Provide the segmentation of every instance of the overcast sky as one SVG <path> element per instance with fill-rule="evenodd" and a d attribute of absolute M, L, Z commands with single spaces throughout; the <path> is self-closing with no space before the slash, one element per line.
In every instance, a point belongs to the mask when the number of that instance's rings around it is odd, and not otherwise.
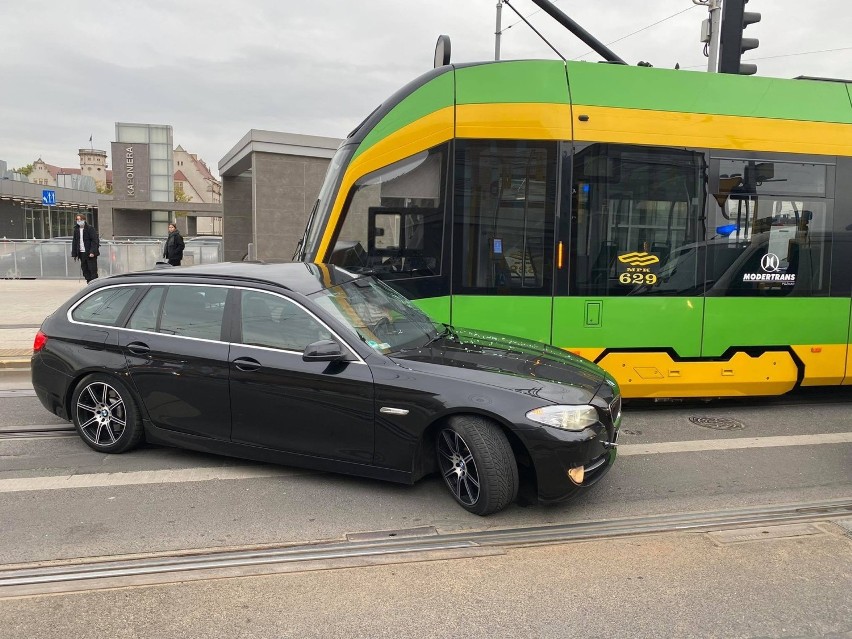
<path fill-rule="evenodd" d="M 438 34 L 451 36 L 453 62 L 488 60 L 494 57 L 496 0 L 299 0 L 147 0 L 130 4 L 97 0 L 49 0 L 41 2 L 4 2 L 0 19 L 0 158 L 15 168 L 41 157 L 48 163 L 79 167 L 78 148 L 90 146 L 109 151 L 117 121 L 173 124 L 174 142 L 204 159 L 216 174 L 219 160 L 252 128 L 343 138 L 387 96 L 431 67 Z M 852 10 L 847 0 L 751 0 L 747 8 L 762 13 L 762 22 L 749 27 L 745 35 L 760 38 L 760 47 L 743 58 L 756 60 L 759 76 L 788 77 L 803 75 L 852 79 Z M 555 4 L 632 65 L 643 59 L 659 67 L 707 70 L 698 34 L 707 9 L 688 0 L 560 0 Z M 557 57 L 505 4 L 500 56 L 504 59 Z M 511 0 L 513 6 L 532 22 L 565 57 L 594 61 L 600 58 L 528 0 Z"/>

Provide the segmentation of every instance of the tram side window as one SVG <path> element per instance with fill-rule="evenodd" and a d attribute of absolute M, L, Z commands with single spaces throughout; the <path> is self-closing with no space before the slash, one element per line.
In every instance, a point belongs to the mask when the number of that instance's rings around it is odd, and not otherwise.
<path fill-rule="evenodd" d="M 410 157 L 360 178 L 356 183 L 342 214 L 338 236 L 329 261 L 334 264 L 358 272 L 368 272 L 387 279 L 440 275 L 441 271 L 444 224 L 444 178 L 446 171 L 446 145 Z"/>
<path fill-rule="evenodd" d="M 707 295 L 768 297 L 825 295 L 829 293 L 833 199 L 827 197 L 827 184 L 833 180 L 833 167 L 828 165 L 771 160 L 713 159 L 713 170 L 718 173 L 710 202 L 713 210 L 707 243 Z"/>
<path fill-rule="evenodd" d="M 553 142 L 459 140 L 456 146 L 455 174 L 454 241 L 454 274 L 456 290 L 474 293 L 550 295 L 552 290 L 553 251 L 556 191 L 557 144 Z"/>
<path fill-rule="evenodd" d="M 573 162 L 571 249 L 569 253 L 572 295 L 701 295 L 703 257 L 696 247 L 703 234 L 701 225 L 706 194 L 707 164 L 705 152 L 683 149 L 603 144 L 592 144 L 575 152 Z"/>

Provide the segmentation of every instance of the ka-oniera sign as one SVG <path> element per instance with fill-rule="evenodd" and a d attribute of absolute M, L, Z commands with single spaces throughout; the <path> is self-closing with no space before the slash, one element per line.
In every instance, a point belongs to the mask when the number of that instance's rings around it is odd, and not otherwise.
<path fill-rule="evenodd" d="M 112 142 L 113 192 L 116 199 L 136 200 L 147 201 L 149 197 L 150 172 L 149 165 L 149 151 L 148 144 L 142 143 L 134 143 Z"/>

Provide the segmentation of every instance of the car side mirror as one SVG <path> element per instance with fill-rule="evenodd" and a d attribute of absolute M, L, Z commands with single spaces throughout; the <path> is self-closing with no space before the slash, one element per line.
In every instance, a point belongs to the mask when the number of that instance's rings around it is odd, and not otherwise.
<path fill-rule="evenodd" d="M 335 340 L 321 340 L 308 345 L 304 350 L 303 355 L 303 361 L 315 361 L 319 362 L 324 361 L 330 362 L 343 360 L 345 356 L 341 349 L 341 347 Z"/>

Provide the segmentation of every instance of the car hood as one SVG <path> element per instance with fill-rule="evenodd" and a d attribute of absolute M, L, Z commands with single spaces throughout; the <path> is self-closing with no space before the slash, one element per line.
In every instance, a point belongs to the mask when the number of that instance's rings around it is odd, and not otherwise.
<path fill-rule="evenodd" d="M 478 382 L 517 390 L 536 389 L 536 394 L 552 401 L 571 403 L 590 400 L 609 375 L 595 364 L 557 348 L 542 343 L 506 335 L 466 329 L 458 329 L 456 334 L 440 338 L 426 347 L 395 352 L 390 358 L 409 368 L 426 371 L 436 364 L 446 368 L 440 372 L 447 377 Z"/>

